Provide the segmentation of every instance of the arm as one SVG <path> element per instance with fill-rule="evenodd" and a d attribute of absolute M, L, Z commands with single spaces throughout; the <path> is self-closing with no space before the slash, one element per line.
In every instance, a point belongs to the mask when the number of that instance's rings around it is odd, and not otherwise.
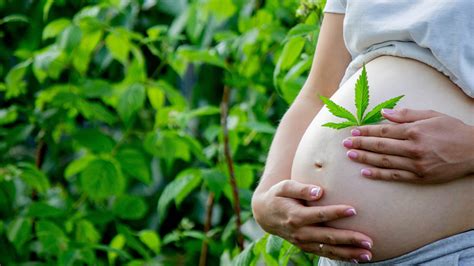
<path fill-rule="evenodd" d="M 351 206 L 343 205 L 306 207 L 301 200 L 318 200 L 322 194 L 322 189 L 312 185 L 301 184 L 290 179 L 292 163 L 298 145 L 306 129 L 316 114 L 324 106 L 317 98 L 317 93 L 329 97 L 336 91 L 351 57 L 345 47 L 342 33 L 344 16 L 337 14 L 325 14 L 322 25 L 312 67 L 308 79 L 297 97 L 282 119 L 271 145 L 263 175 L 252 199 L 252 207 L 255 219 L 265 231 L 281 236 L 306 251 L 327 257 L 343 260 L 368 260 L 371 256 L 370 249 L 372 241 L 369 237 L 357 232 L 317 226 L 318 223 L 355 215 L 355 211 Z M 320 243 L 325 243 L 322 249 Z"/>

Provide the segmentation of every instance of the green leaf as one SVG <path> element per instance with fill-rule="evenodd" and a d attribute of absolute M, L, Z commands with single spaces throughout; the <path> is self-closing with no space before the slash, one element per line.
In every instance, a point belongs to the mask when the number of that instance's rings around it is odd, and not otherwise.
<path fill-rule="evenodd" d="M 158 201 L 158 205 L 157 208 L 160 221 L 163 221 L 166 215 L 166 211 L 170 202 L 174 200 L 176 205 L 180 205 L 181 202 L 201 183 L 202 177 L 202 173 L 200 169 L 188 168 L 182 172 L 171 182 L 166 186 Z"/>
<path fill-rule="evenodd" d="M 123 64 L 127 64 L 128 60 L 128 56 L 131 48 L 130 45 L 129 39 L 126 34 L 124 34 L 120 31 L 115 31 L 107 35 L 107 36 L 105 40 L 106 46 L 107 48 L 110 52 L 113 58 L 117 60 Z"/>
<path fill-rule="evenodd" d="M 356 83 L 355 88 L 355 104 L 357 111 L 357 117 L 360 125 L 362 122 L 364 113 L 369 103 L 369 90 L 367 74 L 366 70 L 365 65 L 364 65 L 361 73 Z"/>
<path fill-rule="evenodd" d="M 102 152 L 108 152 L 112 150 L 115 146 L 115 142 L 112 138 L 96 129 L 82 129 L 73 136 L 75 141 L 81 146 L 86 148 L 93 152 L 99 153 Z"/>
<path fill-rule="evenodd" d="M 142 198 L 135 196 L 125 195 L 121 195 L 123 196 L 118 197 L 114 203 L 112 210 L 115 215 L 123 219 L 130 220 L 136 220 L 140 219 L 145 215 L 147 210 L 147 206 L 145 202 Z"/>
<path fill-rule="evenodd" d="M 266 253 L 273 257 L 277 262 L 281 251 L 284 240 L 281 238 L 275 235 L 271 235 L 271 233 L 268 237 L 266 244 Z"/>
<path fill-rule="evenodd" d="M 127 174 L 146 184 L 150 184 L 151 180 L 151 177 L 149 169 L 149 163 L 145 157 L 143 153 L 136 149 L 126 148 L 127 149 L 122 149 L 117 152 L 116 158 L 119 162 L 123 171 Z"/>
<path fill-rule="evenodd" d="M 90 221 L 84 219 L 80 219 L 76 224 L 76 231 L 75 229 L 76 236 L 76 240 L 83 243 L 97 243 L 101 240 L 101 235 Z"/>
<path fill-rule="evenodd" d="M 86 155 L 69 163 L 65 170 L 64 177 L 65 175 L 66 179 L 70 178 L 70 177 L 79 173 L 85 169 L 89 163 L 95 159 L 97 157 L 89 155 Z"/>
<path fill-rule="evenodd" d="M 321 126 L 326 127 L 327 127 L 335 129 L 341 129 L 346 128 L 352 126 L 357 126 L 358 124 L 354 122 L 350 121 L 345 121 L 347 122 L 336 123 L 332 122 L 326 123 Z"/>
<path fill-rule="evenodd" d="M 152 106 L 155 110 L 159 110 L 164 104 L 165 100 L 165 96 L 164 92 L 159 88 L 161 87 L 153 86 L 147 88 L 147 92 L 148 98 Z"/>
<path fill-rule="evenodd" d="M 116 116 L 106 107 L 102 104 L 83 100 L 78 102 L 76 107 L 77 107 L 80 113 L 86 118 L 93 121 L 99 121 L 104 122 L 110 125 L 114 124 L 117 120 Z"/>
<path fill-rule="evenodd" d="M 132 118 L 139 110 L 143 108 L 146 95 L 145 94 L 145 89 L 143 85 L 136 83 L 128 87 L 125 92 L 121 96 L 117 108 L 119 115 L 126 125 L 130 125 Z"/>
<path fill-rule="evenodd" d="M 50 186 L 48 179 L 45 174 L 38 169 L 37 169 L 35 165 L 28 163 L 22 162 L 18 164 L 18 166 L 21 171 L 21 177 L 25 183 L 32 187 L 34 189 L 41 193 L 43 193 L 47 191 L 47 190 Z"/>
<path fill-rule="evenodd" d="M 13 14 L 11 15 L 6 16 L 1 19 L 0 20 L 0 25 L 5 24 L 3 23 L 18 22 L 29 23 L 29 18 L 23 15 L 15 14 Z"/>
<path fill-rule="evenodd" d="M 114 163 L 108 160 L 102 159 L 96 159 L 91 161 L 87 166 L 82 172 L 80 176 L 80 183 L 83 190 L 87 193 L 90 198 L 95 199 L 103 199 L 111 196 L 120 194 L 124 190 L 125 186 L 125 182 L 124 178 L 119 170 Z"/>
<path fill-rule="evenodd" d="M 33 217 L 43 218 L 54 217 L 60 217 L 66 214 L 65 211 L 64 211 L 60 209 L 49 205 L 43 202 L 34 202 L 28 207 L 26 215 Z"/>
<path fill-rule="evenodd" d="M 317 30 L 317 26 L 316 25 L 302 24 L 297 24 L 295 27 L 291 28 L 287 35 L 287 39 L 289 37 L 298 36 L 307 35 L 316 31 Z"/>
<path fill-rule="evenodd" d="M 17 218 L 9 223 L 7 230 L 7 237 L 10 242 L 14 245 L 17 251 L 20 251 L 25 243 L 30 240 L 32 231 L 32 219 L 30 218 L 18 217 Z"/>
<path fill-rule="evenodd" d="M 286 43 L 280 56 L 278 60 L 278 64 L 280 65 L 280 70 L 285 70 L 289 69 L 298 58 L 302 51 L 304 47 L 306 40 L 302 37 L 293 37 Z"/>
<path fill-rule="evenodd" d="M 25 93 L 26 91 L 26 83 L 23 79 L 29 66 L 30 66 L 33 60 L 28 60 L 18 64 L 11 69 L 5 78 L 6 93 L 5 97 L 8 99 L 15 98 Z"/>
<path fill-rule="evenodd" d="M 202 176 L 205 184 L 208 189 L 215 194 L 215 198 L 218 200 L 224 188 L 228 183 L 228 179 L 226 174 L 222 171 L 220 169 L 214 168 L 216 169 L 206 169 L 202 171 Z"/>
<path fill-rule="evenodd" d="M 321 95 L 319 97 L 324 103 L 330 112 L 334 115 L 341 118 L 344 118 L 352 122 L 357 123 L 357 119 L 355 118 L 353 114 L 343 107 L 336 104 L 336 103 L 329 99 Z"/>
<path fill-rule="evenodd" d="M 227 68 L 226 67 L 225 61 L 213 50 L 205 49 L 199 49 L 191 47 L 185 46 L 180 46 L 180 47 L 177 52 L 179 56 L 191 62 L 200 62 L 209 64 L 223 68 Z"/>
<path fill-rule="evenodd" d="M 215 106 L 204 106 L 193 110 L 188 113 L 189 118 L 191 118 L 201 116 L 206 116 L 211 115 L 220 114 L 220 108 L 219 108 Z"/>
<path fill-rule="evenodd" d="M 74 25 L 70 25 L 63 31 L 59 37 L 59 47 L 67 53 L 70 54 L 74 49 L 74 48 L 78 47 L 81 39 L 82 34 L 81 30 L 78 26 Z"/>
<path fill-rule="evenodd" d="M 400 99 L 404 97 L 404 95 L 400 95 L 402 96 L 395 97 L 383 102 L 376 106 L 368 113 L 366 115 L 363 119 L 363 124 L 369 124 L 376 123 L 382 120 L 383 120 L 383 115 L 382 117 L 381 110 L 384 109 L 390 109 L 394 108 Z"/>
<path fill-rule="evenodd" d="M 161 253 L 160 252 L 161 246 L 161 241 L 158 235 L 155 231 L 151 230 L 141 230 L 138 235 L 140 240 L 149 248 L 157 254 Z"/>
<path fill-rule="evenodd" d="M 11 106 L 6 109 L 0 109 L 0 125 L 3 125 L 11 123 L 16 121 L 17 117 L 18 117 L 17 106 L 13 105 L 14 106 Z"/>
<path fill-rule="evenodd" d="M 207 2 L 207 8 L 209 9 L 219 22 L 220 22 L 229 18 L 237 11 L 237 9 L 232 0 L 211 0 Z"/>
<path fill-rule="evenodd" d="M 253 250 L 255 243 L 253 242 L 245 248 L 238 256 L 233 259 L 232 264 L 232 265 L 237 266 L 244 266 L 255 265 L 255 262 L 253 261 L 255 257 Z"/>
<path fill-rule="evenodd" d="M 70 20 L 66 18 L 60 18 L 51 22 L 45 27 L 43 31 L 42 38 L 44 40 L 55 37 L 59 34 L 67 27 L 71 24 Z"/>
<path fill-rule="evenodd" d="M 61 228 L 54 223 L 46 220 L 42 220 L 37 223 L 35 227 L 37 236 L 42 246 L 43 252 L 51 254 L 57 254 L 62 251 L 66 250 L 68 245 L 68 239 L 64 233 Z"/>
<path fill-rule="evenodd" d="M 264 122 L 254 121 L 250 121 L 252 122 L 247 122 L 245 125 L 250 129 L 255 131 L 256 132 L 261 133 L 274 134 L 276 131 L 275 127 L 268 123 Z"/>
<path fill-rule="evenodd" d="M 108 256 L 109 264 L 113 266 L 114 262 L 119 254 L 117 251 L 122 251 L 122 250 L 125 245 L 126 241 L 125 237 L 121 234 L 118 234 L 112 239 L 109 246 L 113 249 L 107 253 Z"/>

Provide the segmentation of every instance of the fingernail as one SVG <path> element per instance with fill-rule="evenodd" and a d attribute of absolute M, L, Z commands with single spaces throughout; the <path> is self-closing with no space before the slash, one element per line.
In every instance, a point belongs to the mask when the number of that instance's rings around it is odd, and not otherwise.
<path fill-rule="evenodd" d="M 361 131 L 357 129 L 353 129 L 352 131 L 351 129 L 351 135 L 354 136 L 360 136 L 361 135 Z"/>
<path fill-rule="evenodd" d="M 348 139 L 345 139 L 343 142 L 343 146 L 347 148 L 351 148 L 352 146 L 352 140 Z"/>
<path fill-rule="evenodd" d="M 362 241 L 360 242 L 361 246 L 363 246 L 365 248 L 370 249 L 372 248 L 372 244 L 368 241 Z"/>
<path fill-rule="evenodd" d="M 316 197 L 318 197 L 320 193 L 320 189 L 321 191 L 320 187 L 316 187 L 312 188 L 310 192 L 311 196 Z"/>
<path fill-rule="evenodd" d="M 370 261 L 371 259 L 370 255 L 368 254 L 363 254 L 359 256 L 360 260 L 365 261 Z"/>
<path fill-rule="evenodd" d="M 352 259 L 351 262 L 357 264 L 359 264 L 357 260 L 356 259 Z"/>
<path fill-rule="evenodd" d="M 382 113 L 385 114 L 391 115 L 396 113 L 396 111 L 392 109 L 382 109 Z"/>
<path fill-rule="evenodd" d="M 354 159 L 358 157 L 358 156 L 357 152 L 353 151 L 348 151 L 347 154 L 348 157 L 352 159 Z"/>
<path fill-rule="evenodd" d="M 367 176 L 368 177 L 372 175 L 372 174 L 371 170 L 367 169 L 363 169 L 362 168 L 361 173 L 363 176 Z"/>
<path fill-rule="evenodd" d="M 344 215 L 349 216 L 353 216 L 357 214 L 355 209 L 354 208 L 350 208 L 344 211 Z"/>

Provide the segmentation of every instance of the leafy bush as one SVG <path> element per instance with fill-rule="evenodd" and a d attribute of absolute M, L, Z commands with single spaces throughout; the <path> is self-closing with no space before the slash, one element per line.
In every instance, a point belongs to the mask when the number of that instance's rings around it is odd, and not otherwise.
<path fill-rule="evenodd" d="M 272 265 L 286 264 L 288 260 L 311 263 L 313 257 L 296 251 L 290 244 L 275 236 L 262 236 L 251 216 L 250 204 L 251 194 L 261 173 L 276 124 L 301 87 L 309 70 L 319 29 L 323 2 L 290 0 L 183 0 L 33 1 L 0 1 L 0 119 L 0 263 L 29 265 L 186 264 L 255 264 L 260 258 Z M 247 248 L 239 253 L 244 243 Z"/>

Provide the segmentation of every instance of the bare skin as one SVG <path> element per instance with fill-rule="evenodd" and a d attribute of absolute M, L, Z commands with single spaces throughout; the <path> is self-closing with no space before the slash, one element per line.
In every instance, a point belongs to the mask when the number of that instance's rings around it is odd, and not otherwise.
<path fill-rule="evenodd" d="M 350 261 L 357 260 L 366 261 L 370 259 L 372 255 L 370 251 L 372 240 L 369 236 L 352 230 L 344 230 L 318 226 L 320 222 L 339 219 L 352 219 L 343 213 L 354 206 L 343 204 L 312 207 L 306 206 L 305 201 L 316 202 L 322 198 L 324 188 L 318 186 L 301 183 L 290 179 L 293 160 L 298 144 L 311 121 L 322 107 L 322 103 L 314 96 L 318 94 L 330 97 L 337 89 L 351 58 L 345 46 L 342 33 L 344 16 L 339 14 L 326 14 L 323 20 L 315 55 L 309 77 L 296 99 L 282 119 L 274 138 L 268 156 L 264 172 L 252 198 L 252 208 L 255 219 L 264 230 L 282 237 L 304 250 L 319 255 L 336 259 Z M 321 193 L 317 196 L 311 196 L 311 191 L 316 191 L 317 187 Z M 319 244 L 324 244 L 323 249 Z"/>
<path fill-rule="evenodd" d="M 352 137 L 345 139 L 342 144 L 349 149 L 348 153 L 353 152 L 359 156 L 349 159 L 373 166 L 362 169 L 361 174 L 368 178 L 378 180 L 386 180 L 428 184 L 448 182 L 474 174 L 474 126 L 469 125 L 458 119 L 432 110 L 418 110 L 404 109 L 386 110 L 382 113 L 384 117 L 395 124 L 365 126 L 351 130 Z"/>

